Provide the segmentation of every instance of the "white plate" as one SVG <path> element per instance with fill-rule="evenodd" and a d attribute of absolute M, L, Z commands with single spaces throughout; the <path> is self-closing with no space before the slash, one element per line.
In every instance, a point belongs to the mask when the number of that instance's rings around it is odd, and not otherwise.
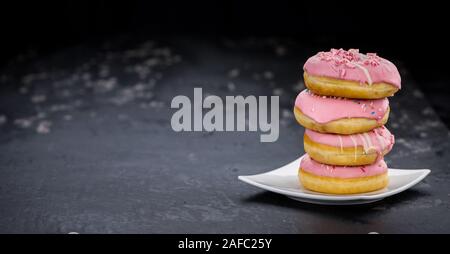
<path fill-rule="evenodd" d="M 389 183 L 387 187 L 381 190 L 367 193 L 346 195 L 340 195 L 326 194 L 310 191 L 303 188 L 299 182 L 297 174 L 302 156 L 300 158 L 280 168 L 262 174 L 243 176 L 239 176 L 238 179 L 249 184 L 263 189 L 269 191 L 285 195 L 293 199 L 304 202 L 317 204 L 330 205 L 349 205 L 371 203 L 396 194 L 408 189 L 418 183 L 430 173 L 429 169 L 388 169 Z"/>

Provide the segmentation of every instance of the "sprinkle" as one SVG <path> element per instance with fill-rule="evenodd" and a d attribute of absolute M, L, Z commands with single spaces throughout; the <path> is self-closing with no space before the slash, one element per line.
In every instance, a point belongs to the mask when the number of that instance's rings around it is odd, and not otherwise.
<path fill-rule="evenodd" d="M 379 65 L 382 59 L 374 53 L 367 53 L 366 55 L 359 53 L 359 49 L 350 49 L 347 51 L 341 48 L 342 49 L 332 49 L 327 52 L 319 52 L 316 56 L 320 61 L 331 62 L 336 66 L 344 65 L 347 68 L 352 69 L 356 68 L 355 63 L 361 63 L 365 65 L 370 65 L 375 67 Z M 341 78 L 345 75 L 345 71 L 340 71 Z"/>
<path fill-rule="evenodd" d="M 375 112 L 373 111 L 372 110 L 371 115 L 375 115 Z"/>

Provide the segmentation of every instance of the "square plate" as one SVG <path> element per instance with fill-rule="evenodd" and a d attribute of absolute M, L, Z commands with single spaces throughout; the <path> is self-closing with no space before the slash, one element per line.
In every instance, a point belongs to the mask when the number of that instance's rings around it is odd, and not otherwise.
<path fill-rule="evenodd" d="M 307 190 L 302 187 L 298 179 L 298 170 L 302 157 L 286 165 L 271 171 L 262 174 L 243 176 L 239 176 L 238 179 L 249 184 L 263 189 L 269 191 L 285 195 L 293 199 L 304 202 L 317 204 L 330 205 L 349 205 L 371 203 L 396 194 L 408 189 L 418 183 L 430 173 L 430 169 L 388 169 L 389 183 L 387 187 L 381 190 L 367 193 L 344 195 L 337 195 L 320 193 Z"/>

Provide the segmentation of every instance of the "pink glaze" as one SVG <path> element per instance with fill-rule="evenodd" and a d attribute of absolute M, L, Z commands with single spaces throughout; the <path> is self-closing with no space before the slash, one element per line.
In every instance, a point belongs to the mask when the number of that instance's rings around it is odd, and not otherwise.
<path fill-rule="evenodd" d="M 305 134 L 314 142 L 322 144 L 340 148 L 341 150 L 345 147 L 355 147 L 359 146 L 363 147 L 365 152 L 368 153 L 375 152 L 379 154 L 386 150 L 390 151 L 392 148 L 395 141 L 394 136 L 390 133 L 388 129 L 383 126 L 365 133 L 348 135 L 344 135 L 321 133 L 312 130 L 306 129 Z"/>
<path fill-rule="evenodd" d="M 387 98 L 372 100 L 364 100 L 350 99 L 335 97 L 318 96 L 308 90 L 304 90 L 296 97 L 295 105 L 302 113 L 319 123 L 326 123 L 335 120 L 345 118 L 365 118 L 374 119 L 378 121 L 382 119 L 388 109 L 389 103 Z"/>
<path fill-rule="evenodd" d="M 384 160 L 382 158 L 373 164 L 364 166 L 332 166 L 324 164 L 319 163 L 310 158 L 307 154 L 302 158 L 300 168 L 305 171 L 312 174 L 319 176 L 338 178 L 356 178 L 372 176 L 378 175 L 387 172 L 387 166 Z"/>
<path fill-rule="evenodd" d="M 359 49 L 351 49 L 347 51 L 342 49 L 332 49 L 327 52 L 320 52 L 308 59 L 303 68 L 309 75 L 320 76 L 339 79 L 354 81 L 371 85 L 373 83 L 383 82 L 391 84 L 396 87 L 401 88 L 401 77 L 395 65 L 391 62 L 378 56 L 374 53 L 369 53 L 365 54 L 359 53 Z"/>

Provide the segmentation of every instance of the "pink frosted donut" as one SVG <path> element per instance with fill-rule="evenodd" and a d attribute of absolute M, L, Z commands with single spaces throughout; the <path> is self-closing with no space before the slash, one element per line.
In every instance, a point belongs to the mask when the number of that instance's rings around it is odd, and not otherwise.
<path fill-rule="evenodd" d="M 372 53 L 362 54 L 356 49 L 351 49 L 347 51 L 342 49 L 332 49 L 327 52 L 320 52 L 308 59 L 304 65 L 304 75 L 305 85 L 316 94 L 350 98 L 373 99 L 381 98 L 391 96 L 401 88 L 401 77 L 395 65 L 391 62 Z"/>
<path fill-rule="evenodd" d="M 297 121 L 306 128 L 325 133 L 350 134 L 366 132 L 375 128 L 383 125 L 387 122 L 389 114 L 389 102 L 386 98 L 373 100 L 367 100 L 349 99 L 336 97 L 322 96 L 314 94 L 308 90 L 300 92 L 295 101 L 294 113 Z"/>
<path fill-rule="evenodd" d="M 331 165 L 352 166 L 367 165 L 372 164 L 380 158 L 390 152 L 395 141 L 393 136 L 388 129 L 382 126 L 368 132 L 348 135 L 330 134 L 322 133 L 307 129 L 305 130 L 304 139 L 304 147 L 306 152 L 316 161 L 322 163 Z"/>
<path fill-rule="evenodd" d="M 314 191 L 333 194 L 348 194 L 368 192 L 384 188 L 388 185 L 387 166 L 383 159 L 381 159 L 370 165 L 353 167 L 345 166 L 334 166 L 322 164 L 314 161 L 310 156 L 306 155 L 302 158 L 299 173 L 300 181 L 305 188 Z"/>

